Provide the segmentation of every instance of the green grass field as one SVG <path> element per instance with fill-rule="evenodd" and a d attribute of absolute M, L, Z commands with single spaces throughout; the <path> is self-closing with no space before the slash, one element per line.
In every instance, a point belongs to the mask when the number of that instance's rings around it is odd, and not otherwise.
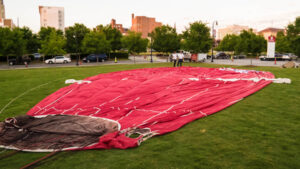
<path fill-rule="evenodd" d="M 270 71 L 278 78 L 288 78 L 292 79 L 292 84 L 272 84 L 232 106 L 213 115 L 195 121 L 174 132 L 161 136 L 154 137 L 142 143 L 140 147 L 124 150 L 113 149 L 109 150 L 97 150 L 62 152 L 41 162 L 36 168 L 83 168 L 88 169 L 99 168 L 135 168 L 139 169 L 150 168 L 160 168 L 164 169 L 179 168 L 251 168 L 259 168 L 263 169 L 272 168 L 300 168 L 300 69 L 284 69 L 272 67 L 234 67 L 238 68 Z M 115 65 L 110 66 L 36 69 L 18 70 L 0 70 L 0 110 L 12 100 L 16 99 L 0 114 L 1 121 L 8 117 L 24 114 L 32 107 L 48 95 L 65 86 L 64 81 L 68 79 L 81 79 L 102 73 L 149 67 L 162 67 L 171 66 L 169 63 L 157 64 Z M 19 168 L 44 156 L 49 153 L 37 153 L 19 152 L 12 157 L 1 158 L 12 151 L 0 149 L 0 169 Z M 225 67 L 218 65 L 190 63 L 184 65 L 207 67 Z"/>

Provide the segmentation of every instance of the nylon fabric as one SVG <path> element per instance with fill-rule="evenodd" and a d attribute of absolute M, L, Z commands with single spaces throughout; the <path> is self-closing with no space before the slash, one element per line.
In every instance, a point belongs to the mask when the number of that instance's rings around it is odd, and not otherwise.
<path fill-rule="evenodd" d="M 102 148 L 106 149 L 113 148 L 125 149 L 138 146 L 143 141 L 155 135 L 160 135 L 177 130 L 184 125 L 190 122 L 217 112 L 239 101 L 245 97 L 263 88 L 272 82 L 263 79 L 273 79 L 274 75 L 269 72 L 246 70 L 191 67 L 182 67 L 180 68 L 154 68 L 140 69 L 101 74 L 84 79 L 92 83 L 72 84 L 61 89 L 47 97 L 31 109 L 27 114 L 33 116 L 47 115 L 51 114 L 70 115 L 91 116 L 109 119 L 119 122 L 121 129 L 118 131 L 101 136 L 98 143 L 82 148 L 83 149 L 98 149 Z M 224 81 L 217 80 L 217 78 L 226 79 L 248 79 L 255 78 L 262 79 L 258 81 L 248 80 Z M 130 137 L 136 130 L 139 130 L 138 137 Z"/>

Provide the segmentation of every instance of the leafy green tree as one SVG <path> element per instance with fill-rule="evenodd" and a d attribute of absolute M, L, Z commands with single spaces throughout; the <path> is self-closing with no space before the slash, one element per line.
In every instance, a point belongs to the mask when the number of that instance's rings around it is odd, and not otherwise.
<path fill-rule="evenodd" d="M 180 47 L 180 38 L 176 32 L 176 29 L 173 28 L 167 25 L 163 25 L 163 26 L 155 28 L 153 32 L 150 35 L 150 36 L 153 40 L 152 48 L 157 51 L 166 53 L 173 52 L 179 49 Z"/>
<path fill-rule="evenodd" d="M 182 46 L 184 50 L 190 51 L 194 53 L 200 53 L 198 52 L 205 53 L 209 51 L 209 50 L 212 46 L 212 39 L 210 36 L 210 30 L 205 24 L 200 21 L 192 23 L 191 23 L 187 29 L 183 32 L 183 39 Z"/>
<path fill-rule="evenodd" d="M 132 31 L 129 31 L 127 36 L 123 36 L 123 38 L 121 40 L 124 48 L 125 47 L 128 51 L 128 52 L 132 54 L 135 53 L 146 52 L 147 47 L 148 43 L 148 39 L 146 39 L 142 38 L 142 35 L 143 34 Z"/>
<path fill-rule="evenodd" d="M 47 40 L 52 32 L 56 32 L 57 35 L 62 36 L 63 36 L 63 32 L 60 30 L 56 30 L 55 28 L 51 27 L 42 27 L 39 32 L 38 35 L 38 37 L 40 41 L 44 41 Z"/>
<path fill-rule="evenodd" d="M 226 35 L 223 39 L 218 46 L 216 50 L 221 51 L 235 51 L 236 46 L 239 41 L 239 37 L 240 38 L 238 35 L 230 34 L 228 35 Z"/>
<path fill-rule="evenodd" d="M 85 37 L 86 34 L 90 32 L 90 31 L 84 24 L 80 24 L 76 23 L 75 25 L 70 27 L 66 28 L 65 33 L 66 41 L 67 39 L 66 48 L 67 52 L 72 53 L 78 53 L 78 54 L 82 53 L 82 42 Z"/>
<path fill-rule="evenodd" d="M 36 53 L 40 47 L 40 42 L 37 35 L 32 32 L 28 27 L 24 27 L 19 29 L 23 32 L 24 37 L 23 38 L 26 42 L 26 53 Z"/>
<path fill-rule="evenodd" d="M 289 41 L 287 36 L 284 35 L 284 32 L 281 31 L 277 33 L 276 40 L 276 52 L 283 53 L 290 53 L 291 51 L 291 46 L 290 41 Z"/>
<path fill-rule="evenodd" d="M 122 40 L 122 34 L 118 29 L 110 27 L 112 26 L 110 25 L 105 25 L 107 26 L 99 25 L 96 27 L 96 31 L 101 32 L 103 32 L 105 35 L 107 40 L 110 42 L 111 49 L 114 53 L 116 50 L 120 50 L 122 47 L 121 38 Z"/>
<path fill-rule="evenodd" d="M 289 41 L 291 45 L 290 44 L 291 50 L 291 51 L 299 57 L 300 57 L 300 17 L 297 17 L 294 23 L 288 25 L 287 28 L 287 38 Z"/>
<path fill-rule="evenodd" d="M 241 34 L 240 33 L 239 38 L 235 47 L 235 53 L 241 54 L 239 53 L 250 54 L 256 56 L 262 52 L 266 50 L 266 43 L 267 43 L 263 36 L 257 35 L 251 30 L 248 31 L 244 30 L 243 30 Z"/>
<path fill-rule="evenodd" d="M 12 46 L 13 42 L 11 38 L 12 34 L 11 30 L 8 28 L 0 27 L 0 56 L 5 57 L 7 58 L 7 62 L 8 62 L 8 57 L 11 52 L 11 48 L 10 47 Z"/>
<path fill-rule="evenodd" d="M 106 39 L 106 37 L 104 33 L 92 31 L 92 32 L 86 34 L 86 35 L 82 42 L 82 51 L 84 51 L 86 53 L 93 53 L 97 54 L 106 53 L 110 51 L 111 50 L 110 46 L 110 42 Z"/>
<path fill-rule="evenodd" d="M 22 57 L 26 51 L 26 40 L 24 38 L 24 32 L 19 28 L 14 28 L 11 33 L 11 37 L 10 37 L 13 42 L 12 44 L 11 42 L 10 49 L 10 54 L 11 54 L 18 57 Z"/>
<path fill-rule="evenodd" d="M 57 33 L 56 30 L 52 30 L 49 35 L 46 39 L 42 41 L 41 46 L 41 50 L 40 48 L 39 52 L 45 55 L 49 55 L 53 56 L 58 55 L 62 55 L 66 53 L 64 49 L 66 42 L 63 36 Z"/>

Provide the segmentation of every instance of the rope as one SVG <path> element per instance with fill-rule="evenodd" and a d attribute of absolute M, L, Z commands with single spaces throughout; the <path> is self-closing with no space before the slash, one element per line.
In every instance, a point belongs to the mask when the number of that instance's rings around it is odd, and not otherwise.
<path fill-rule="evenodd" d="M 50 83 L 49 82 L 38 86 L 26 91 L 26 92 L 23 93 L 13 99 L 0 110 L 0 114 L 11 104 L 16 100 L 21 97 L 30 92 L 38 88 L 46 85 Z"/>
<path fill-rule="evenodd" d="M 49 82 L 45 83 L 31 89 L 30 89 L 19 95 L 13 99 L 0 110 L 0 114 L 3 113 L 4 110 L 11 104 L 19 98 L 36 89 L 49 84 L 50 83 L 61 80 L 61 79 L 65 79 L 66 78 L 62 78 Z"/>
<path fill-rule="evenodd" d="M 43 160 L 44 160 L 58 153 L 59 152 L 55 151 L 53 152 L 52 152 L 46 155 L 41 158 L 30 163 L 20 168 L 21 169 L 27 169 L 37 164 Z"/>

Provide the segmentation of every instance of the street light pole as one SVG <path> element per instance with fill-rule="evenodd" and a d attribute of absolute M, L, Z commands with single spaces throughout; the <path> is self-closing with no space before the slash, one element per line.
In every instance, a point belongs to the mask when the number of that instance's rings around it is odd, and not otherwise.
<path fill-rule="evenodd" d="M 152 33 L 148 33 L 148 37 L 150 37 L 150 58 L 151 56 L 150 61 L 152 63 L 153 63 L 152 50 Z"/>
<path fill-rule="evenodd" d="M 77 54 L 76 52 L 77 57 L 76 62 L 76 66 L 79 66 L 79 60 L 78 51 L 79 53 L 78 48 L 78 44 L 77 40 L 76 35 L 73 35 L 74 41 L 75 39 L 76 47 L 77 47 L 76 50 Z"/>
<path fill-rule="evenodd" d="M 217 21 L 213 21 L 212 26 L 212 51 L 211 58 L 211 62 L 213 62 L 213 50 L 215 42 L 215 37 L 214 24 L 218 25 L 218 22 Z"/>

